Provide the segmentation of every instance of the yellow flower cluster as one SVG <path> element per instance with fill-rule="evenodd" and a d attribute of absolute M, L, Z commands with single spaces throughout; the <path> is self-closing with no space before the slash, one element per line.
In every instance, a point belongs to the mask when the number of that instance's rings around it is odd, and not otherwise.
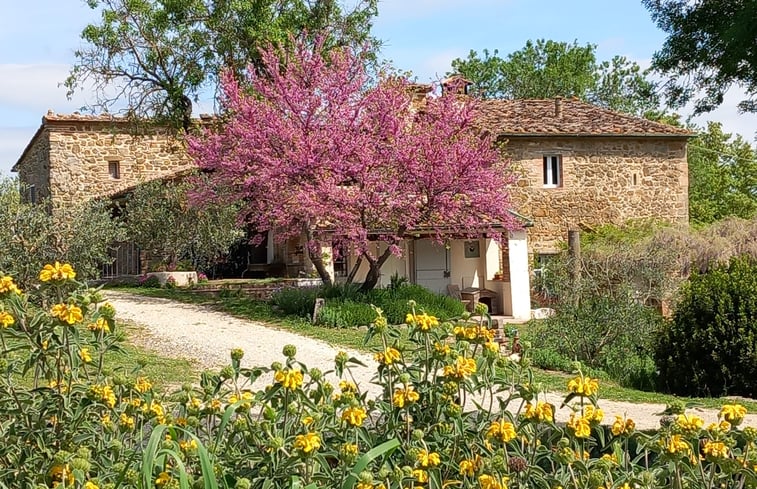
<path fill-rule="evenodd" d="M 499 441 L 503 443 L 506 443 L 516 438 L 516 433 L 514 425 L 510 422 L 503 419 L 501 420 L 492 422 L 487 430 L 486 434 L 487 438 L 491 438 Z"/>
<path fill-rule="evenodd" d="M 119 426 L 126 430 L 133 430 L 135 426 L 135 418 L 124 413 L 122 413 L 119 418 Z"/>
<path fill-rule="evenodd" d="M 457 356 L 454 365 L 445 365 L 443 371 L 445 376 L 454 378 L 460 380 L 473 374 L 476 373 L 477 369 L 476 363 L 474 359 L 461 356 Z"/>
<path fill-rule="evenodd" d="M 611 431 L 614 436 L 629 435 L 634 431 L 635 427 L 635 422 L 629 418 L 625 419 L 617 414 L 613 423 L 611 427 Z"/>
<path fill-rule="evenodd" d="M 3 328 L 7 328 L 15 323 L 15 320 L 12 315 L 4 311 L 0 311 L 0 324 Z"/>
<path fill-rule="evenodd" d="M 399 351 L 392 347 L 388 347 L 384 352 L 377 352 L 374 356 L 375 361 L 383 365 L 390 365 L 393 363 L 401 360 L 401 355 Z"/>
<path fill-rule="evenodd" d="M 93 323 L 88 324 L 87 328 L 91 331 L 103 331 L 107 333 L 110 333 L 110 328 L 106 319 L 102 317 L 100 317 Z"/>
<path fill-rule="evenodd" d="M 53 264 L 46 264 L 43 268 L 39 275 L 39 280 L 43 282 L 54 281 L 62 281 L 76 278 L 76 273 L 70 264 L 67 263 L 61 264 L 57 261 Z"/>
<path fill-rule="evenodd" d="M 392 402 L 395 407 L 402 408 L 407 404 L 413 403 L 419 400 L 420 397 L 418 392 L 415 391 L 413 386 L 408 386 L 405 388 L 396 388 L 392 398 Z"/>
<path fill-rule="evenodd" d="M 597 393 L 598 389 L 598 379 L 593 379 L 586 377 L 579 376 L 572 379 L 568 382 L 568 388 L 570 392 L 583 396 L 591 396 Z"/>
<path fill-rule="evenodd" d="M 588 438 L 591 433 L 591 427 L 590 420 L 583 416 L 577 417 L 574 412 L 567 423 L 567 427 L 571 430 L 576 438 Z"/>
<path fill-rule="evenodd" d="M 246 401 L 242 403 L 241 402 L 240 407 L 245 408 L 251 408 L 251 402 L 254 397 L 252 393 L 248 391 L 243 391 L 239 395 L 233 394 L 229 396 L 229 403 L 232 404 L 236 403 L 240 401 Z M 312 423 L 312 416 L 311 418 L 310 418 Z"/>
<path fill-rule="evenodd" d="M 438 453 L 434 452 L 429 452 L 424 449 L 419 452 L 417 459 L 419 465 L 424 468 L 435 467 L 440 464 L 440 457 Z"/>
<path fill-rule="evenodd" d="M 681 435 L 676 434 L 671 436 L 667 441 L 663 439 L 659 439 L 659 444 L 670 454 L 685 454 L 689 453 L 691 449 L 688 443 L 683 439 Z"/>
<path fill-rule="evenodd" d="M 8 276 L 2 276 L 0 279 L 0 294 L 11 293 L 21 294 L 21 291 L 14 282 L 12 277 Z"/>
<path fill-rule="evenodd" d="M 136 379 L 134 387 L 135 391 L 136 390 L 140 393 L 146 393 L 152 389 L 152 385 L 150 381 L 145 377 L 140 376 Z"/>
<path fill-rule="evenodd" d="M 481 339 L 486 342 L 490 342 L 493 341 L 494 335 L 494 331 L 477 325 L 467 326 L 458 325 L 454 327 L 453 332 L 458 339 L 472 341 Z"/>
<path fill-rule="evenodd" d="M 480 463 L 475 460 L 469 459 L 465 459 L 460 462 L 459 467 L 459 474 L 465 476 L 472 477 L 477 470 Z"/>
<path fill-rule="evenodd" d="M 54 305 L 51 309 L 51 315 L 63 322 L 72 325 L 83 320 L 82 310 L 78 306 L 65 304 L 66 303 L 60 303 Z"/>
<path fill-rule="evenodd" d="M 303 375 L 301 371 L 296 369 L 287 369 L 283 370 L 276 371 L 274 378 L 276 382 L 286 389 L 293 391 L 297 390 L 303 384 Z"/>
<path fill-rule="evenodd" d="M 724 444 L 723 442 L 717 441 L 708 440 L 704 445 L 702 449 L 704 454 L 709 457 L 714 458 L 721 459 L 728 458 L 729 454 L 729 447 Z"/>
<path fill-rule="evenodd" d="M 165 411 L 163 407 L 159 402 L 155 401 L 151 401 L 149 405 L 146 404 L 142 406 L 142 411 L 145 413 L 149 413 L 155 416 L 156 421 L 160 424 L 165 424 Z"/>
<path fill-rule="evenodd" d="M 436 317 L 426 314 L 416 315 L 409 313 L 406 317 L 406 321 L 405 321 L 408 325 L 415 326 L 422 331 L 426 332 L 431 330 L 434 327 L 439 325 L 439 321 Z"/>
<path fill-rule="evenodd" d="M 434 347 L 435 351 L 439 354 L 442 355 L 446 355 L 450 353 L 451 352 L 451 348 L 448 344 L 444 344 L 437 342 L 435 342 Z"/>
<path fill-rule="evenodd" d="M 728 421 L 723 420 L 718 423 L 712 423 L 708 425 L 707 430 L 713 432 L 729 432 L 732 426 Z"/>
<path fill-rule="evenodd" d="M 704 420 L 700 417 L 693 415 L 689 415 L 681 414 L 676 417 L 676 424 L 682 429 L 686 431 L 697 431 L 702 428 L 704 424 Z"/>
<path fill-rule="evenodd" d="M 349 407 L 343 411 L 341 418 L 344 421 L 353 426 L 361 426 L 363 423 L 367 415 L 365 409 L 358 407 Z"/>
<path fill-rule="evenodd" d="M 105 385 L 95 384 L 89 389 L 94 398 L 101 401 L 111 408 L 115 407 L 116 401 L 116 397 L 114 392 L 109 385 Z"/>
<path fill-rule="evenodd" d="M 496 477 L 491 475 L 485 474 L 481 474 L 478 479 L 479 485 L 481 489 L 507 489 L 507 485 L 508 479 L 505 477 L 500 480 Z"/>
<path fill-rule="evenodd" d="M 316 433 L 310 432 L 303 435 L 297 435 L 294 442 L 294 448 L 299 450 L 306 454 L 313 452 L 319 449 L 321 445 L 321 441 L 320 436 Z"/>
<path fill-rule="evenodd" d="M 190 452 L 198 449 L 198 445 L 197 441 L 193 438 L 189 440 L 183 440 L 179 442 L 179 447 L 182 452 Z"/>
<path fill-rule="evenodd" d="M 529 420 L 540 422 L 553 422 L 554 418 L 553 408 L 551 404 L 540 401 L 535 406 L 529 402 L 526 404 L 524 417 Z"/>
<path fill-rule="evenodd" d="M 723 405 L 720 411 L 719 416 L 729 423 L 734 426 L 738 426 L 743 420 L 747 412 L 746 408 L 744 406 L 737 404 L 727 404 Z"/>
<path fill-rule="evenodd" d="M 92 362 L 92 358 L 88 347 L 81 347 L 78 353 L 79 358 L 85 363 L 90 363 Z"/>
<path fill-rule="evenodd" d="M 599 424 L 603 419 L 604 414 L 602 409 L 596 408 L 592 405 L 586 405 L 583 410 L 583 417 L 592 424 Z"/>
<path fill-rule="evenodd" d="M 346 380 L 340 380 L 339 385 L 340 391 L 343 393 L 357 393 L 357 386 L 354 382 Z"/>
<path fill-rule="evenodd" d="M 428 472 L 424 470 L 420 469 L 414 469 L 411 473 L 412 475 L 418 483 L 422 484 L 428 482 Z"/>

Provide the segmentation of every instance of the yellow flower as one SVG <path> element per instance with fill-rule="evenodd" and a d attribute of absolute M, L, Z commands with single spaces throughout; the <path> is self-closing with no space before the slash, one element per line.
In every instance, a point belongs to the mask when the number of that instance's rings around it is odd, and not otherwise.
<path fill-rule="evenodd" d="M 99 489 L 99 486 L 98 486 L 94 483 L 91 481 L 86 481 L 83 487 L 83 489 Z"/>
<path fill-rule="evenodd" d="M 88 347 L 81 347 L 78 353 L 79 358 L 85 363 L 89 363 L 92 362 L 92 358 Z"/>
<path fill-rule="evenodd" d="M 597 424 L 601 422 L 603 418 L 603 412 L 602 410 L 591 405 L 584 406 L 584 411 L 583 415 L 590 423 Z"/>
<path fill-rule="evenodd" d="M 402 408 L 407 404 L 410 404 L 419 400 L 419 394 L 415 391 L 413 386 L 409 386 L 406 388 L 396 388 L 392 398 L 392 402 L 395 407 Z"/>
<path fill-rule="evenodd" d="M 718 423 L 711 423 L 707 428 L 708 431 L 717 432 L 727 432 L 731 430 L 732 426 L 728 421 L 723 420 Z"/>
<path fill-rule="evenodd" d="M 342 451 L 343 453 L 348 455 L 355 456 L 359 453 L 359 448 L 357 444 L 347 443 L 346 443 L 342 445 Z"/>
<path fill-rule="evenodd" d="M 341 419 L 349 424 L 353 426 L 361 426 L 363 423 L 367 415 L 365 409 L 358 407 L 347 407 L 342 414 Z"/>
<path fill-rule="evenodd" d="M 406 317 L 406 321 L 405 322 L 409 325 L 414 325 L 422 331 L 426 332 L 431 330 L 433 326 L 438 326 L 439 322 L 436 317 L 427 315 L 428 314 L 414 315 L 409 313 Z"/>
<path fill-rule="evenodd" d="M 575 393 L 581 396 L 593 396 L 598 390 L 598 379 L 593 379 L 586 377 L 579 376 L 568 381 L 568 388 L 571 393 Z"/>
<path fill-rule="evenodd" d="M 449 345 L 447 344 L 442 344 L 438 342 L 434 343 L 434 348 L 436 352 L 442 355 L 446 355 L 450 353 L 451 349 Z"/>
<path fill-rule="evenodd" d="M 477 370 L 476 362 L 471 358 L 466 358 L 462 356 L 457 356 L 454 365 L 446 365 L 444 368 L 444 375 L 450 377 L 460 380 L 475 373 Z"/>
<path fill-rule="evenodd" d="M 417 460 L 421 467 L 426 468 L 439 466 L 440 462 L 440 457 L 438 453 L 434 452 L 429 452 L 424 449 L 419 452 Z"/>
<path fill-rule="evenodd" d="M 476 465 L 474 461 L 475 460 L 465 459 L 460 462 L 459 467 L 459 471 L 460 475 L 471 477 L 473 476 L 476 470 Z"/>
<path fill-rule="evenodd" d="M 135 425 L 135 418 L 124 413 L 122 413 L 119 418 L 119 426 L 120 426 L 125 429 L 130 430 L 134 429 Z"/>
<path fill-rule="evenodd" d="M 179 442 L 179 447 L 181 451 L 186 452 L 195 450 L 198 448 L 198 444 L 196 440 L 195 439 L 191 439 L 189 440 L 183 440 Z"/>
<path fill-rule="evenodd" d="M 506 489 L 508 480 L 505 476 L 501 482 L 495 477 L 487 474 L 481 474 L 478 478 L 479 485 L 481 489 Z"/>
<path fill-rule="evenodd" d="M 587 438 L 590 436 L 591 432 L 590 424 L 589 420 L 583 417 L 576 417 L 575 414 L 571 414 L 569 421 L 567 422 L 567 426 L 574 434 L 578 438 Z"/>
<path fill-rule="evenodd" d="M 530 402 L 526 404 L 526 407 L 524 415 L 526 419 L 533 421 L 544 422 L 553 422 L 554 417 L 552 405 L 541 401 L 539 401 L 536 406 L 532 405 Z"/>
<path fill-rule="evenodd" d="M 75 479 L 74 475 L 70 468 L 68 464 L 63 465 L 61 464 L 55 464 L 50 470 L 50 477 L 54 487 L 62 483 L 66 484 L 68 486 L 73 486 Z"/>
<path fill-rule="evenodd" d="M 93 323 L 88 324 L 87 328 L 91 331 L 103 331 L 107 333 L 110 333 L 110 328 L 106 319 L 102 317 L 100 317 Z"/>
<path fill-rule="evenodd" d="M 690 447 L 688 443 L 679 435 L 672 435 L 670 439 L 666 441 L 662 439 L 659 442 L 662 447 L 670 454 L 674 454 L 679 453 L 685 454 L 690 452 Z"/>
<path fill-rule="evenodd" d="M 379 352 L 374 355 L 375 361 L 381 364 L 385 365 L 389 365 L 393 363 L 401 360 L 401 355 L 399 351 L 394 348 L 390 347 L 383 352 Z"/>
<path fill-rule="evenodd" d="M 155 401 L 151 401 L 149 406 L 148 411 L 154 415 L 155 415 L 156 421 L 160 424 L 165 424 L 165 412 L 163 406 L 159 403 Z"/>
<path fill-rule="evenodd" d="M 0 324 L 3 328 L 7 328 L 15 323 L 15 319 L 8 313 L 4 311 L 0 311 Z"/>
<path fill-rule="evenodd" d="M 75 278 L 76 274 L 71 265 L 67 263 L 61 264 L 56 261 L 53 265 L 49 264 L 45 265 L 39 275 L 39 279 L 44 282 L 51 281 L 61 281 Z"/>
<path fill-rule="evenodd" d="M 64 303 L 55 304 L 51 309 L 51 315 L 70 325 L 75 324 L 83 319 L 82 310 L 78 306 L 72 305 L 68 305 Z"/>
<path fill-rule="evenodd" d="M 168 473 L 164 471 L 159 474 L 155 481 L 155 484 L 159 486 L 167 484 L 171 479 L 171 478 Z"/>
<path fill-rule="evenodd" d="M 21 291 L 14 282 L 12 277 L 8 276 L 2 276 L 0 279 L 0 294 L 11 293 L 21 294 Z"/>
<path fill-rule="evenodd" d="M 311 452 L 316 451 L 321 445 L 321 441 L 319 435 L 315 433 L 311 432 L 303 435 L 297 435 L 294 444 L 294 448 L 302 451 L 303 453 L 308 454 Z"/>
<path fill-rule="evenodd" d="M 92 396 L 101 401 L 111 408 L 115 406 L 116 402 L 116 398 L 115 394 L 112 389 L 109 385 L 105 385 L 95 384 L 90 388 L 90 392 Z"/>
<path fill-rule="evenodd" d="M 502 419 L 503 420 L 491 422 L 486 434 L 487 437 L 496 439 L 503 443 L 506 443 L 516 438 L 516 433 L 514 425 L 511 423 Z"/>
<path fill-rule="evenodd" d="M 603 454 L 600 459 L 609 462 L 613 464 L 618 464 L 618 460 L 616 455 L 614 453 L 612 454 Z"/>
<path fill-rule="evenodd" d="M 293 391 L 298 389 L 303 384 L 303 373 L 299 370 L 291 369 L 277 371 L 274 378 L 276 382 L 286 389 Z"/>
<path fill-rule="evenodd" d="M 139 376 L 135 382 L 134 389 L 141 393 L 145 393 L 152 389 L 152 385 L 146 377 Z"/>
<path fill-rule="evenodd" d="M 304 426 L 308 426 L 314 422 L 314 418 L 311 416 L 306 416 L 302 419 L 302 423 Z"/>
<path fill-rule="evenodd" d="M 729 448 L 723 442 L 708 440 L 703 447 L 703 451 L 705 455 L 711 457 L 720 459 L 729 457 Z"/>
<path fill-rule="evenodd" d="M 425 471 L 421 469 L 416 469 L 412 470 L 412 475 L 416 480 L 419 483 L 424 483 L 428 481 L 428 473 Z"/>
<path fill-rule="evenodd" d="M 696 431 L 703 427 L 704 423 L 704 420 L 698 416 L 692 415 L 679 414 L 676 419 L 678 426 L 684 430 L 691 431 Z"/>
<path fill-rule="evenodd" d="M 628 435 L 632 433 L 635 428 L 635 423 L 631 418 L 625 419 L 617 414 L 613 423 L 611 427 L 612 434 L 615 436 Z"/>
<path fill-rule="evenodd" d="M 719 416 L 729 423 L 734 426 L 738 426 L 743 420 L 747 412 L 746 408 L 744 406 L 737 404 L 727 404 L 722 406 Z"/>
<path fill-rule="evenodd" d="M 478 328 L 474 326 L 470 327 L 460 326 L 459 325 L 454 327 L 453 332 L 458 339 L 465 340 L 475 340 L 478 335 Z"/>

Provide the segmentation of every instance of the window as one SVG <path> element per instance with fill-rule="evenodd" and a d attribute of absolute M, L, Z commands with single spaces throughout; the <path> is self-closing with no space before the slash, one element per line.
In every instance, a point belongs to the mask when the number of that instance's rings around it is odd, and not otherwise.
<path fill-rule="evenodd" d="M 544 187 L 558 187 L 562 185 L 562 163 L 560 155 L 549 155 L 543 157 L 543 181 Z"/>
<path fill-rule="evenodd" d="M 120 179 L 120 165 L 119 161 L 109 161 L 108 164 L 108 171 L 111 178 L 116 179 Z"/>
<path fill-rule="evenodd" d="M 333 243 L 332 247 L 333 251 L 333 265 L 334 273 L 335 277 L 343 278 L 348 276 L 348 268 L 347 257 L 345 251 L 345 247 L 341 246 L 337 243 Z"/>
<path fill-rule="evenodd" d="M 38 203 L 37 202 L 37 193 L 36 186 L 31 184 L 28 188 L 28 199 L 29 203 L 34 204 Z"/>

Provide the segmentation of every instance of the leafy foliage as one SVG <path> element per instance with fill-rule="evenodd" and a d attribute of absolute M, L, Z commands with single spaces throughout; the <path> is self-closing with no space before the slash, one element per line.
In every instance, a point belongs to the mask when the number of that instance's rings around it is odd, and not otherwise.
<path fill-rule="evenodd" d="M 599 62 L 596 58 L 596 46 L 589 44 L 582 46 L 576 42 L 570 43 L 539 39 L 535 42 L 529 40 L 523 49 L 513 52 L 505 58 L 500 57 L 496 49 L 492 54 L 484 49 L 482 57 L 472 50 L 466 59 L 454 59 L 451 64 L 454 70 L 473 82 L 472 92 L 485 98 L 530 99 L 574 96 L 591 103 L 618 111 L 642 115 L 658 108 L 659 103 L 655 90 L 655 85 L 637 64 L 621 56 L 615 56 L 612 60 Z"/>
<path fill-rule="evenodd" d="M 110 262 L 109 249 L 115 243 L 124 240 L 125 235 L 120 225 L 112 219 L 110 210 L 104 202 L 94 201 L 85 203 L 63 210 L 57 210 L 54 215 L 49 212 L 47 203 L 29 204 L 21 201 L 18 181 L 4 178 L 0 183 L 0 240 L 3 249 L 0 255 L 0 270 L 12 275 L 23 288 L 33 282 L 43 264 L 50 262 L 59 257 L 75 265 L 82 279 L 98 278 L 101 265 Z"/>
<path fill-rule="evenodd" d="M 77 88 L 93 86 L 98 98 L 93 108 L 107 111 L 119 102 L 126 105 L 131 115 L 152 118 L 188 128 L 193 103 L 203 91 L 214 91 L 222 69 L 231 69 L 241 75 L 250 64 L 255 69 L 261 69 L 259 49 L 271 45 L 286 45 L 293 33 L 304 37 L 328 34 L 329 45 L 361 45 L 370 40 L 369 33 L 372 18 L 376 13 L 376 0 L 355 1 L 353 10 L 345 11 L 338 0 L 321 0 L 317 1 L 293 0 L 282 2 L 272 0 L 238 1 L 185 0 L 181 1 L 149 0 L 87 0 L 91 7 L 101 11 L 101 21 L 84 27 L 81 36 L 86 45 L 75 52 L 77 61 L 65 83 L 70 96 Z"/>
<path fill-rule="evenodd" d="M 479 236 L 484 232 L 500 238 L 501 226 L 516 227 L 506 187 L 512 180 L 489 135 L 482 135 L 475 126 L 476 103 L 447 94 L 414 104 L 407 82 L 395 77 L 382 77 L 377 84 L 371 86 L 362 60 L 366 52 L 339 48 L 324 54 L 322 38 L 313 46 L 297 43 L 295 55 L 267 49 L 261 57 L 267 75 L 249 74 L 254 96 L 229 74 L 223 82 L 226 117 L 223 123 L 190 140 L 190 152 L 201 168 L 208 170 L 214 189 L 228 189 L 243 205 L 240 216 L 259 232 L 273 231 L 278 241 L 305 236 L 310 259 L 325 284 L 331 280 L 323 262 L 324 244 L 355 254 L 370 265 L 363 289 L 369 290 L 378 283 L 380 269 L 389 257 L 402 252 L 398 244 L 411 231 L 421 229 L 439 242 L 450 236 Z M 375 253 L 377 243 L 386 245 L 380 254 Z"/>
<path fill-rule="evenodd" d="M 666 88 L 671 102 L 680 106 L 695 98 L 694 113 L 709 112 L 722 104 L 724 95 L 731 86 L 742 87 L 748 97 L 738 105 L 742 111 L 757 112 L 757 52 L 754 48 L 754 41 L 757 37 L 757 25 L 754 21 L 757 10 L 757 4 L 752 0 L 731 1 L 727 0 L 702 0 L 695 2 L 683 0 L 643 0 L 643 4 L 649 9 L 655 22 L 668 36 L 661 50 L 656 53 L 653 59 L 653 67 L 671 79 Z"/>
<path fill-rule="evenodd" d="M 694 274 L 684 289 L 672 321 L 661 331 L 656 348 L 656 361 L 660 374 L 661 388 L 678 394 L 708 396 L 739 395 L 750 397 L 757 397 L 757 262 L 754 258 L 736 257 L 730 260 L 729 264 L 717 267 L 704 274 Z"/>
<path fill-rule="evenodd" d="M 749 219 L 757 215 L 757 150 L 740 136 L 733 138 L 731 134 L 724 133 L 720 123 L 709 123 L 706 129 L 699 132 L 699 136 L 688 145 L 689 188 L 690 220 L 698 224 L 711 223 L 732 216 Z"/>
<path fill-rule="evenodd" d="M 194 180 L 168 181 L 152 181 L 139 185 L 127 199 L 122 217 L 128 236 L 143 250 L 150 254 L 151 259 L 175 269 L 180 260 L 189 260 L 194 269 L 201 269 L 211 264 L 217 258 L 225 254 L 233 244 L 243 238 L 245 232 L 238 227 L 236 222 L 237 206 L 211 202 L 192 202 L 190 193 L 195 187 L 204 183 L 204 177 L 200 176 Z"/>

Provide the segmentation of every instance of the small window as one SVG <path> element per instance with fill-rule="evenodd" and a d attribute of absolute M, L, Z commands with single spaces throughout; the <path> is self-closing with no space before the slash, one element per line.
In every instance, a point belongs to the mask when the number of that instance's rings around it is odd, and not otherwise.
<path fill-rule="evenodd" d="M 333 247 L 333 263 L 334 273 L 335 277 L 348 277 L 348 266 L 346 253 L 344 252 L 345 248 L 334 242 Z"/>
<path fill-rule="evenodd" d="M 37 192 L 36 185 L 30 185 L 28 189 L 28 195 L 29 203 L 34 204 L 38 203 L 37 202 Z"/>
<path fill-rule="evenodd" d="M 109 161 L 108 164 L 108 169 L 110 177 L 114 179 L 120 179 L 120 165 L 119 161 Z"/>
<path fill-rule="evenodd" d="M 561 155 L 549 155 L 543 157 L 543 181 L 544 187 L 560 187 L 562 184 L 562 174 Z"/>

